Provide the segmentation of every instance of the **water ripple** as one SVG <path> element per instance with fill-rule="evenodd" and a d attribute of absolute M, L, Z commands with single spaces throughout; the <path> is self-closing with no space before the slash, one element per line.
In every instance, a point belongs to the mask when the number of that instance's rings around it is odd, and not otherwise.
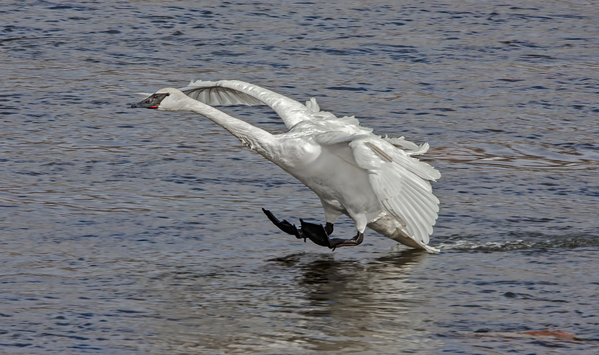
<path fill-rule="evenodd" d="M 354 353 L 375 354 L 460 352 L 539 353 L 565 348 L 570 353 L 596 353 L 597 332 L 597 169 L 599 160 L 597 91 L 598 6 L 574 1 L 531 1 L 519 6 L 481 2 L 331 2 L 295 1 L 276 4 L 252 2 L 190 1 L 97 2 L 4 1 L 0 13 L 0 215 L 2 279 L 0 353 L 216 354 L 229 353 L 266 354 Z M 192 114 L 129 110 L 126 104 L 140 99 L 136 92 L 151 92 L 166 86 L 181 87 L 193 79 L 213 80 L 222 78 L 248 80 L 304 102 L 315 96 L 322 108 L 338 115 L 354 115 L 380 135 L 403 136 L 418 143 L 429 142 L 432 150 L 421 158 L 438 168 L 444 177 L 433 185 L 442 205 L 431 243 L 444 251 L 436 257 L 403 248 L 369 231 L 361 248 L 328 251 L 279 232 L 262 214 L 262 206 L 296 223 L 300 218 L 323 222 L 319 199 L 285 172 L 241 147 L 240 143 L 209 121 Z M 226 112 L 274 133 L 286 130 L 272 110 L 262 107 L 225 107 Z M 562 331 L 583 340 L 545 339 L 532 334 L 544 331 Z M 336 227 L 337 236 L 356 234 L 351 221 L 342 217 Z"/>

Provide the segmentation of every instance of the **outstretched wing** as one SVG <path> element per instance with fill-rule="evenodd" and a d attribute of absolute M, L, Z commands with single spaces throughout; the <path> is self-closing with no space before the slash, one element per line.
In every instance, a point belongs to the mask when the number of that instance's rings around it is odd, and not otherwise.
<path fill-rule="evenodd" d="M 299 122 L 310 118 L 311 112 L 309 107 L 297 101 L 256 85 L 236 80 L 204 81 L 198 80 L 179 90 L 192 98 L 209 105 L 269 105 L 282 118 L 288 128 L 292 127 Z"/>
<path fill-rule="evenodd" d="M 211 106 L 217 106 L 222 105 L 226 106 L 231 105 L 247 105 L 249 106 L 262 105 L 266 104 L 255 97 L 235 89 L 221 86 L 219 82 L 209 81 L 197 81 L 195 82 L 191 82 L 187 87 L 179 89 L 190 97 Z"/>
<path fill-rule="evenodd" d="M 408 152 L 397 148 L 389 142 L 379 137 L 371 136 L 354 140 L 349 144 L 353 151 L 357 165 L 369 172 L 369 180 L 374 191 L 385 210 L 405 224 L 408 231 L 413 239 L 422 244 L 427 244 L 439 211 L 438 205 L 440 201 L 433 195 L 430 182 L 440 178 L 440 173 L 430 165 L 409 156 Z"/>

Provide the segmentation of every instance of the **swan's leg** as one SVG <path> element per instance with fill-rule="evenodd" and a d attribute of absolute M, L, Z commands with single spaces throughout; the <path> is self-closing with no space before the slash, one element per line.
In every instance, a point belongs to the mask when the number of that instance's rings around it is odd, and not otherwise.
<path fill-rule="evenodd" d="M 329 222 L 326 222 L 326 224 L 324 228 L 327 235 L 331 235 L 333 232 L 334 228 L 334 224 Z"/>
<path fill-rule="evenodd" d="M 334 226 L 333 226 L 335 222 L 343 213 L 339 211 L 325 201 L 321 199 L 321 203 L 324 211 L 325 217 L 326 222 L 325 229 L 327 235 L 331 235 L 333 232 Z"/>
<path fill-rule="evenodd" d="M 330 247 L 334 251 L 336 248 L 346 246 L 355 246 L 360 245 L 363 241 L 364 237 L 364 233 L 358 231 L 357 235 L 350 239 L 344 239 L 336 238 L 330 239 Z"/>
<path fill-rule="evenodd" d="M 333 224 L 328 222 L 325 227 L 319 224 L 308 223 L 300 219 L 301 223 L 301 230 L 302 236 L 307 237 L 316 244 L 330 248 L 334 251 L 336 248 L 344 246 L 356 246 L 362 243 L 364 236 L 363 231 L 365 227 L 354 237 L 350 239 L 330 238 L 328 237 L 333 230 Z"/>
<path fill-rule="evenodd" d="M 356 225 L 356 228 L 358 232 L 357 235 L 350 239 L 342 239 L 336 238 L 330 239 L 331 248 L 334 250 L 338 247 L 349 246 L 355 246 L 360 245 L 363 241 L 364 237 L 364 233 L 367 223 L 367 219 L 365 215 L 357 214 L 358 215 L 350 214 Z"/>

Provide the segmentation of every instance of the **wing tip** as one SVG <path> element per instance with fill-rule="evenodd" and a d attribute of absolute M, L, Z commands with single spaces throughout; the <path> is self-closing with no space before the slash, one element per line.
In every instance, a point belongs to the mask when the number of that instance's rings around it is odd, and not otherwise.
<path fill-rule="evenodd" d="M 426 250 L 428 253 L 433 254 L 440 254 L 441 250 L 437 248 L 427 245 L 428 244 L 419 243 L 425 251 Z"/>
<path fill-rule="evenodd" d="M 305 105 L 312 113 L 316 113 L 320 112 L 320 107 L 316 100 L 317 99 L 313 97 L 308 101 L 306 101 Z"/>

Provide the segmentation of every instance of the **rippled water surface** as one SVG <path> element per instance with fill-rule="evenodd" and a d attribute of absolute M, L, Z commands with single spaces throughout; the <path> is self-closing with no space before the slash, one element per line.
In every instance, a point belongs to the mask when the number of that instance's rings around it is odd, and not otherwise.
<path fill-rule="evenodd" d="M 86 354 L 180 354 L 439 353 L 596 354 L 599 348 L 598 280 L 599 116 L 599 9 L 594 2 L 563 0 L 512 2 L 480 1 L 339 1 L 329 4 L 314 2 L 124 1 L 5 1 L 0 12 L 0 354 Z M 127 104 L 139 100 L 138 92 L 151 92 L 166 86 L 183 87 L 192 79 L 214 80 L 227 78 L 253 82 L 302 101 L 316 96 L 322 108 L 338 115 L 354 115 L 377 132 L 432 144 L 425 159 L 444 174 L 434 187 L 443 205 L 430 244 L 443 250 L 438 256 L 409 250 L 369 230 L 364 245 L 332 252 L 278 232 L 260 211 L 263 206 L 297 223 L 298 218 L 323 221 L 317 196 L 278 168 L 244 148 L 220 128 L 198 115 L 127 109 Z M 228 107 L 227 112 L 273 132 L 283 132 L 282 122 L 270 109 L 258 107 Z M 538 330 L 575 333 L 574 340 L 525 335 Z M 343 218 L 335 232 L 340 236 L 354 234 L 351 222 Z"/>

